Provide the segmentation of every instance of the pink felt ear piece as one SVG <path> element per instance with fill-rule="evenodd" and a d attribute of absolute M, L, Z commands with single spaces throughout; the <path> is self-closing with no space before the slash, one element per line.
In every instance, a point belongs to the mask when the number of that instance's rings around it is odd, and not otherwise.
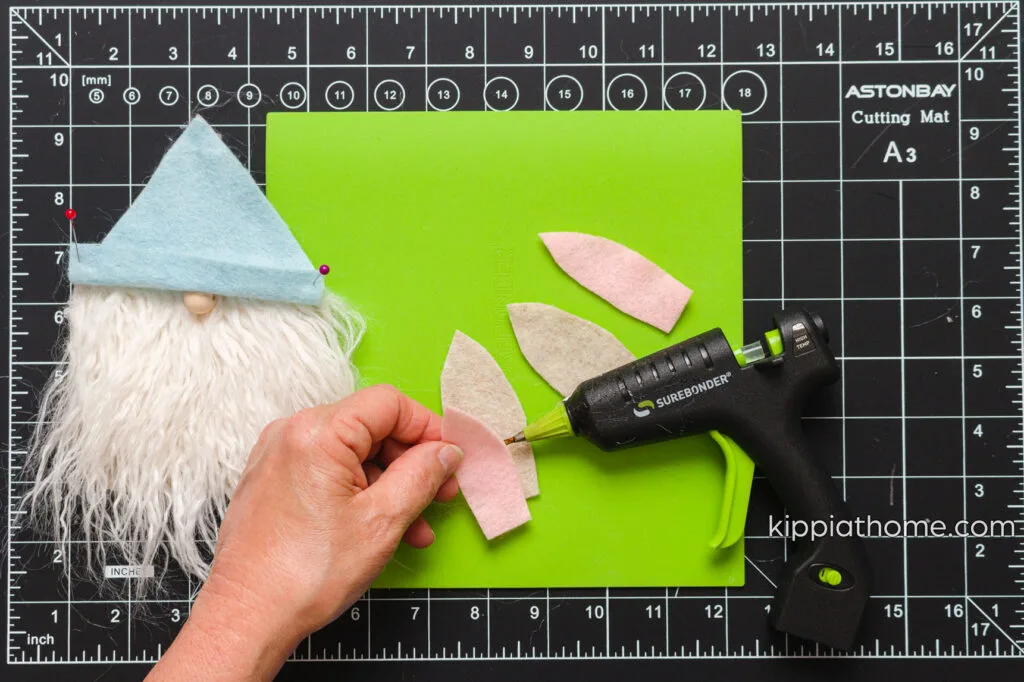
<path fill-rule="evenodd" d="M 441 375 L 441 398 L 444 409 L 457 408 L 478 419 L 504 438 L 513 435 L 527 427 L 527 418 L 515 392 L 499 365 L 483 346 L 460 331 L 456 331 L 449 349 Z M 539 495 L 539 485 L 533 450 L 529 443 L 523 442 L 508 446 L 508 450 L 517 469 L 520 482 L 528 499 Z"/>
<path fill-rule="evenodd" d="M 612 240 L 582 233 L 568 232 L 552 232 L 539 234 L 557 264 L 573 279 L 620 310 L 667 333 L 672 330 L 692 294 L 691 290 L 644 256 Z"/>
<path fill-rule="evenodd" d="M 532 520 L 516 467 L 508 450 L 501 437 L 480 421 L 454 407 L 447 407 L 444 412 L 442 427 L 442 439 L 459 446 L 464 451 L 464 458 L 455 475 L 463 495 L 488 541 Z"/>

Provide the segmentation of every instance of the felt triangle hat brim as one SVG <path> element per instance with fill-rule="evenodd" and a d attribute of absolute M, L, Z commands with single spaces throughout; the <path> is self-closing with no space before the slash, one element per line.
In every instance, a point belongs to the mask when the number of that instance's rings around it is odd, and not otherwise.
<path fill-rule="evenodd" d="M 242 164 L 203 118 L 197 116 L 169 149 L 140 195 L 100 244 L 81 244 L 69 251 L 69 280 L 76 284 L 206 292 L 219 295 L 316 305 L 323 299 L 324 282 L 288 228 Z"/>

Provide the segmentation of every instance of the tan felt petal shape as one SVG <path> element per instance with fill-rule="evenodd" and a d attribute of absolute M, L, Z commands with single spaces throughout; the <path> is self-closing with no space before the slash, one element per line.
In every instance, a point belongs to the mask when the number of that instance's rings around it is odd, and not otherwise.
<path fill-rule="evenodd" d="M 442 424 L 442 438 L 459 446 L 465 454 L 456 474 L 460 489 L 488 541 L 529 521 L 531 517 L 515 466 L 508 451 L 501 438 L 482 422 L 454 407 L 445 409 Z"/>
<path fill-rule="evenodd" d="M 563 396 L 569 396 L 581 382 L 633 361 L 635 357 L 615 336 L 600 326 L 550 305 L 539 303 L 516 303 L 507 306 L 511 322 L 520 348 L 529 363 L 545 381 Z"/>
<path fill-rule="evenodd" d="M 483 346 L 460 331 L 456 331 L 447 355 L 441 377 L 441 396 L 444 409 L 455 408 L 478 419 L 504 438 L 518 433 L 528 425 L 526 415 L 512 386 L 495 360 Z M 524 441 L 508 447 L 526 497 L 531 498 L 539 494 L 538 476 L 532 447 Z"/>
<path fill-rule="evenodd" d="M 553 232 L 539 234 L 557 264 L 573 279 L 620 310 L 667 333 L 673 329 L 692 294 L 691 290 L 644 256 L 610 239 L 582 233 L 568 232 Z"/>

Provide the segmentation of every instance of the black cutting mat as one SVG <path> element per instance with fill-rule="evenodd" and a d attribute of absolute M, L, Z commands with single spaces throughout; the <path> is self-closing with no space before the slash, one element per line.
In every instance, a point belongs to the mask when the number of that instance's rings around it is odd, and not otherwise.
<path fill-rule="evenodd" d="M 858 516 L 882 520 L 1019 521 L 1022 508 L 1020 340 L 1019 19 L 1016 2 L 854 5 L 830 3 L 663 6 L 319 9 L 11 10 L 12 109 L 11 308 L 13 465 L 33 414 L 33 391 L 44 382 L 66 292 L 57 255 L 67 243 L 66 206 L 77 209 L 79 240 L 98 240 L 123 212 L 191 110 L 210 118 L 262 182 L 263 117 L 274 110 L 457 108 L 738 108 L 744 116 L 745 312 L 749 338 L 766 327 L 779 304 L 806 303 L 826 318 L 845 379 L 810 406 L 805 428 Z M 600 662 L 355 664 L 294 663 L 284 673 L 295 680 L 322 668 L 330 674 L 381 676 L 580 674 L 612 677 L 629 655 L 695 659 L 689 670 L 745 677 L 800 671 L 843 678 L 877 674 L 877 663 L 840 658 L 812 669 L 790 662 L 755 669 L 747 658 L 832 655 L 769 631 L 764 614 L 788 547 L 767 524 L 785 514 L 763 480 L 756 480 L 747 528 L 748 584 L 741 590 L 377 591 L 297 651 L 299 659 L 389 657 L 597 657 Z M 896 537 L 867 540 L 877 576 L 857 658 L 1005 658 L 1024 655 L 1024 547 L 1020 538 Z M 108 667 L 88 660 L 151 660 L 187 616 L 189 585 L 139 618 L 129 604 L 102 602 L 88 585 L 66 586 L 57 576 L 52 545 L 15 542 L 10 585 L 9 660 L 86 660 L 59 671 L 67 679 L 94 679 Z M 12 680 L 52 674 L 52 666 L 11 666 Z M 647 667 L 652 676 L 679 674 L 681 664 L 665 659 Z M 134 679 L 142 668 L 118 663 L 103 677 Z"/>

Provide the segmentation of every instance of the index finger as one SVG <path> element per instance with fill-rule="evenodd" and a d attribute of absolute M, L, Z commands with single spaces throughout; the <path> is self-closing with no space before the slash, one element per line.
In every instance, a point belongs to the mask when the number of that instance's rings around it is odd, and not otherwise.
<path fill-rule="evenodd" d="M 387 438 L 402 443 L 411 445 L 422 442 L 441 439 L 441 417 L 421 404 L 391 386 L 377 385 L 356 392 L 336 403 L 325 407 L 330 434 L 358 455 L 360 461 L 364 461 L 373 450 L 375 445 Z"/>

